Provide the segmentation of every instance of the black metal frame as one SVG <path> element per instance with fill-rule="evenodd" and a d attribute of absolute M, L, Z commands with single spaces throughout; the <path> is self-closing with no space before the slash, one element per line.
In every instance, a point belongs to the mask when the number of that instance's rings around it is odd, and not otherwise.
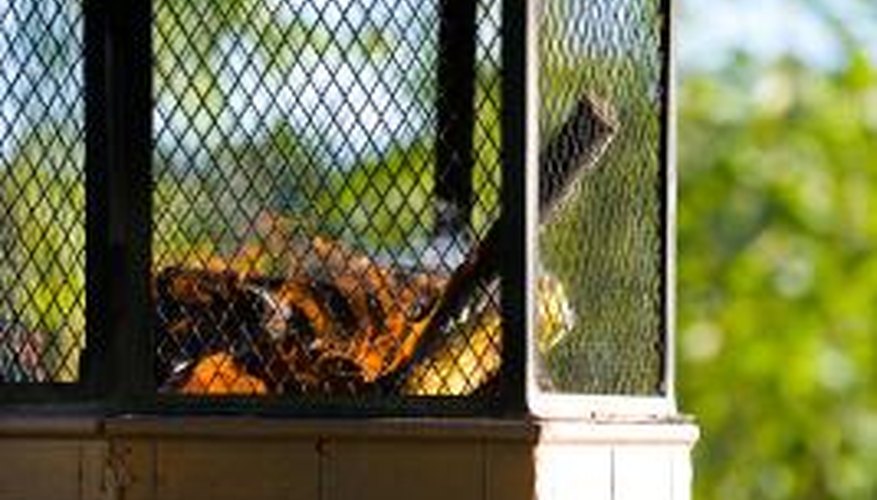
<path fill-rule="evenodd" d="M 473 161 L 472 150 L 475 119 L 474 115 L 476 26 L 476 1 L 440 0 L 439 52 L 437 74 L 439 90 L 436 101 L 437 126 L 435 192 L 438 202 L 436 232 L 447 231 L 451 234 L 464 234 L 469 225 L 473 200 L 472 173 Z"/>
<path fill-rule="evenodd" d="M 532 70 L 527 61 L 528 35 L 535 37 L 535 33 L 528 33 L 528 1 L 502 0 L 501 49 L 502 78 L 501 83 L 501 154 L 502 174 L 500 198 L 501 207 L 500 232 L 504 250 L 504 257 L 499 265 L 502 295 L 501 299 L 503 344 L 500 382 L 502 405 L 513 413 L 526 413 L 527 310 L 527 242 L 526 217 L 537 217 L 535 213 L 527 214 L 524 201 L 526 197 L 527 117 L 532 116 L 527 109 L 527 71 Z"/>
<path fill-rule="evenodd" d="M 663 353 L 661 370 L 662 380 L 656 390 L 661 396 L 672 397 L 674 390 L 671 385 L 674 381 L 671 328 L 672 323 L 670 316 L 675 313 L 668 294 L 669 287 L 675 286 L 667 269 L 668 258 L 675 258 L 672 254 L 673 243 L 670 241 L 671 235 L 667 228 L 668 221 L 671 216 L 670 209 L 672 201 L 670 191 L 671 162 L 670 151 L 672 138 L 670 132 L 670 117 L 673 110 L 672 96 L 673 94 L 671 73 L 673 67 L 672 46 L 673 22 L 672 0 L 661 0 L 659 9 L 664 16 L 660 38 L 661 71 L 660 80 L 663 93 L 660 97 L 660 141 L 658 151 L 660 186 L 659 206 L 663 224 L 660 241 L 662 262 L 665 270 L 661 274 L 661 302 L 664 308 L 660 320 L 662 348 Z"/>
<path fill-rule="evenodd" d="M 88 327 L 87 345 L 82 355 L 79 382 L 67 384 L 0 384 L 0 397 L 7 409 L 69 411 L 73 409 L 106 414 L 125 413 L 213 414 L 240 413 L 314 417 L 393 416 L 495 416 L 523 413 L 524 327 L 520 297 L 515 293 L 504 294 L 505 322 L 501 398 L 453 397 L 417 397 L 347 398 L 233 397 L 213 398 L 159 395 L 152 368 L 154 358 L 149 293 L 152 193 L 152 6 L 150 1 L 114 2 L 84 1 L 86 188 L 86 319 Z M 447 167 L 437 170 L 436 196 L 445 202 L 452 218 L 438 221 L 454 231 L 468 227 L 472 204 L 472 151 L 474 120 L 476 2 L 442 0 L 438 75 L 440 90 L 436 105 L 440 135 L 436 163 Z M 518 206 L 523 187 L 524 91 L 518 83 L 524 81 L 525 2 L 506 0 L 503 4 L 503 28 L 502 99 L 504 112 L 503 185 L 519 187 L 503 195 L 502 218 L 505 236 L 519 241 L 503 275 L 513 289 L 523 290 L 523 210 Z"/>
<path fill-rule="evenodd" d="M 536 68 L 527 60 L 529 27 L 528 1 L 502 0 L 501 51 L 501 153 L 502 175 L 500 231 L 504 257 L 499 265 L 502 283 L 503 347 L 498 398 L 454 397 L 326 398 L 254 397 L 208 398 L 158 395 L 152 367 L 154 354 L 149 290 L 152 204 L 152 4 L 148 0 L 113 2 L 85 0 L 86 220 L 87 346 L 81 357 L 80 381 L 72 384 L 26 384 L 0 385 L 0 401 L 9 409 L 77 409 L 104 414 L 129 413 L 198 414 L 255 414 L 309 417 L 394 416 L 517 416 L 527 414 L 526 391 L 527 328 L 526 217 L 526 192 L 527 122 L 527 72 Z M 451 228 L 467 227 L 472 205 L 472 130 L 474 126 L 475 38 L 475 2 L 441 0 L 439 67 L 438 129 L 448 131 L 437 150 L 437 164 L 447 166 L 437 172 L 436 194 L 452 206 Z M 664 83 L 669 79 L 669 19 L 665 21 L 662 37 Z M 667 184 L 666 144 L 662 144 L 662 183 Z M 661 114 L 665 125 L 668 111 L 666 94 Z M 665 234 L 662 244 L 665 255 L 670 245 Z M 661 203 L 666 210 L 668 201 L 665 193 Z M 661 4 L 669 12 L 669 0 Z M 666 143 L 666 125 L 661 133 Z"/>

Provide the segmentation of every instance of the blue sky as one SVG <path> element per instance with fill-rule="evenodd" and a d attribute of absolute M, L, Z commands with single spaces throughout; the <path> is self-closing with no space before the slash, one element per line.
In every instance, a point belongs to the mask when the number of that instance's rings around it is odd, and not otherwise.
<path fill-rule="evenodd" d="M 219 118 L 219 129 L 212 129 L 207 122 L 203 128 L 234 138 L 250 136 L 267 122 L 286 118 L 306 136 L 344 139 L 327 142 L 336 163 L 349 163 L 359 154 L 382 150 L 388 141 L 405 141 L 416 135 L 430 119 L 426 109 L 411 113 L 411 97 L 400 94 L 405 66 L 391 61 L 367 65 L 354 58 L 339 57 L 342 43 L 321 56 L 306 54 L 287 71 L 260 78 L 261 63 L 247 44 L 219 44 L 229 58 L 224 81 L 237 83 L 232 87 L 223 89 L 229 104 Z M 828 24 L 812 7 L 823 5 L 849 32 L 857 43 L 862 44 L 877 63 L 877 0 L 673 0 L 678 2 L 678 61 L 684 72 L 715 69 L 726 63 L 735 50 L 743 50 L 758 59 L 769 60 L 791 53 L 811 65 L 828 69 L 841 65 L 847 52 Z M 21 136 L 31 125 L 47 117 L 71 112 L 69 108 L 44 96 L 53 96 L 62 103 L 73 102 L 81 84 L 78 65 L 65 64 L 66 57 L 55 58 L 56 65 L 48 67 L 32 46 L 39 38 L 17 38 L 26 18 L 35 23 L 31 30 L 47 29 L 62 35 L 77 15 L 76 2 L 67 3 L 67 15 L 55 18 L 58 3 L 35 0 L 0 0 L 0 97 L 0 137 Z M 191 121 L 177 107 L 171 96 L 165 96 L 157 102 L 156 124 L 160 131 L 166 123 L 180 130 L 187 128 Z M 339 21 L 341 15 L 352 24 L 365 22 L 364 14 L 353 8 L 343 11 L 327 7 L 343 4 L 345 0 L 307 0 L 309 6 L 320 7 L 326 21 Z M 159 146 L 172 151 L 180 140 L 184 151 L 199 147 L 208 136 L 177 139 L 172 133 L 158 134 Z M 391 23 L 392 36 L 399 39 L 412 36 L 410 22 Z M 613 15 L 606 5 L 619 9 L 631 0 L 608 0 L 595 15 Z M 392 12 L 404 21 L 416 15 L 429 18 L 429 9 L 421 6 L 418 11 Z M 402 45 L 394 61 L 425 57 Z M 0 146 L 0 157 L 9 153 L 14 141 L 5 140 Z M 373 11 L 370 16 L 378 19 L 389 12 Z M 284 98 L 284 91 L 298 94 L 299 99 Z M 74 106 L 75 119 L 81 119 L 81 106 Z M 304 0 L 284 0 L 291 7 Z M 248 114 L 243 105 L 247 104 L 256 109 Z M 276 7 L 279 0 L 268 0 L 268 4 Z M 490 40 L 490 28 L 481 34 Z M 349 0 L 354 7 L 364 0 Z"/>
<path fill-rule="evenodd" d="M 687 71 L 720 68 L 732 55 L 734 50 L 741 50 L 762 60 L 770 60 L 786 55 L 796 56 L 806 63 L 825 69 L 835 68 L 843 63 L 846 51 L 825 20 L 812 6 L 823 6 L 827 13 L 842 22 L 856 40 L 877 63 L 877 2 L 869 0 L 679 0 L 678 42 L 677 55 L 681 67 Z"/>

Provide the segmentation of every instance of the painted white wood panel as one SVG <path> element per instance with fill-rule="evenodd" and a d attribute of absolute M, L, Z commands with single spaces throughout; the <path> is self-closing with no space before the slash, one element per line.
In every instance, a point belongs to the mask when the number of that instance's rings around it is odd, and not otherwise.
<path fill-rule="evenodd" d="M 673 500 L 673 447 L 657 445 L 621 445 L 613 448 L 613 472 L 612 476 L 614 496 L 612 500 Z"/>
<path fill-rule="evenodd" d="M 691 494 L 693 474 L 691 459 L 691 450 L 687 447 L 679 446 L 671 452 L 673 456 L 672 462 L 673 472 L 673 500 L 691 500 Z"/>
<path fill-rule="evenodd" d="M 605 445 L 560 444 L 550 444 L 537 447 L 536 456 L 536 499 L 541 500 L 611 500 L 612 460 L 612 447 Z"/>

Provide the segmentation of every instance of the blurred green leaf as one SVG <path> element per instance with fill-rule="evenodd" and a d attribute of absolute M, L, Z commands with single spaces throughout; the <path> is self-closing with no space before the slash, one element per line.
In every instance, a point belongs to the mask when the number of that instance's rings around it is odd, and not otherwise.
<path fill-rule="evenodd" d="M 877 292 L 877 217 L 872 205 L 877 196 L 877 133 L 871 117 L 877 86 L 877 75 L 865 58 L 854 57 L 844 70 L 833 74 L 813 70 L 791 60 L 765 66 L 741 59 L 718 74 L 689 74 L 680 91 L 679 172 L 679 390 L 682 408 L 696 415 L 704 431 L 695 458 L 696 498 L 870 499 L 877 495 L 877 480 L 870 471 L 877 470 L 877 369 L 877 343 L 875 335 Z"/>
<path fill-rule="evenodd" d="M 78 356 L 85 343 L 85 186 L 81 165 L 84 151 L 76 133 L 53 123 L 44 123 L 22 141 L 22 145 L 0 172 L 0 212 L 3 216 L 3 226 L 0 230 L 0 244 L 3 248 L 3 258 L 0 262 L 0 287 L 5 293 L 0 306 L 0 320 L 16 320 L 30 330 L 46 332 L 48 340 L 40 362 L 55 381 L 70 382 L 78 377 Z"/>

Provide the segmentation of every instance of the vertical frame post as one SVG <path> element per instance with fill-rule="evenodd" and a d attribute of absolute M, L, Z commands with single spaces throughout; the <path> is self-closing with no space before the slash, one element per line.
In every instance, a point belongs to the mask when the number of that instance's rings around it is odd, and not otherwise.
<path fill-rule="evenodd" d="M 527 372 L 529 364 L 527 360 L 527 338 L 533 327 L 533 283 L 535 269 L 536 231 L 538 204 L 538 168 L 537 71 L 536 31 L 537 23 L 537 1 L 502 0 L 502 62 L 501 85 L 502 92 L 501 135 L 502 186 L 501 193 L 501 235 L 504 252 L 500 264 L 503 319 L 503 361 L 501 367 L 501 404 L 506 414 L 525 414 L 527 410 Z"/>
<path fill-rule="evenodd" d="M 676 82 L 675 69 L 674 2 L 670 0 L 662 0 L 660 4 L 662 18 L 661 37 L 661 84 L 663 91 L 661 98 L 661 133 L 659 154 L 660 158 L 662 182 L 662 205 L 663 229 L 662 248 L 664 263 L 663 282 L 663 323 L 662 328 L 664 347 L 663 358 L 662 385 L 658 390 L 667 400 L 672 412 L 676 413 L 675 386 L 675 331 L 676 297 L 675 293 L 676 279 L 676 194 L 677 190 L 676 175 L 676 103 L 675 94 Z"/>
<path fill-rule="evenodd" d="M 439 15 L 439 43 L 437 76 L 438 92 L 436 101 L 437 123 L 436 163 L 435 176 L 436 214 L 435 233 L 456 235 L 465 234 L 469 227 L 473 198 L 472 180 L 474 115 L 476 20 L 476 0 L 441 0 Z"/>
<path fill-rule="evenodd" d="M 108 313 L 110 296 L 108 285 L 110 281 L 106 266 L 110 253 L 110 244 L 107 220 L 109 195 L 107 144 L 107 91 L 105 78 L 107 30 L 107 4 L 98 0 L 86 0 L 83 5 L 84 21 L 85 148 L 86 206 L 86 323 L 88 331 L 85 349 L 80 359 L 80 372 L 91 393 L 102 397 L 108 395 L 109 383 L 113 378 L 108 369 L 108 350 L 110 319 Z"/>
<path fill-rule="evenodd" d="M 107 214 L 105 235 L 108 239 L 106 260 L 97 264 L 110 268 L 100 285 L 107 293 L 106 309 L 93 314 L 108 314 L 106 345 L 111 361 L 112 384 L 108 388 L 114 400 L 125 409 L 136 409 L 151 399 L 154 384 L 151 360 L 152 344 L 149 309 L 149 269 L 151 258 L 151 148 L 152 122 L 151 91 L 151 2 L 141 1 L 105 3 L 106 15 L 104 43 L 105 70 L 102 91 L 105 133 L 104 170 L 106 180 L 100 182 L 105 189 L 98 194 Z"/>

